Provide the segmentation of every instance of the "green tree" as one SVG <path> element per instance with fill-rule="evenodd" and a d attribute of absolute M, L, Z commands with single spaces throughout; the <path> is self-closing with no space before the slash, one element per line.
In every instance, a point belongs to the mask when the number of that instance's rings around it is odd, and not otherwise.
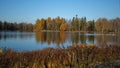
<path fill-rule="evenodd" d="M 95 20 L 91 21 L 88 21 L 87 24 L 87 30 L 90 31 L 94 31 L 95 30 L 94 21 Z"/>
<path fill-rule="evenodd" d="M 81 21 L 80 30 L 85 31 L 86 29 L 86 17 L 82 17 L 84 18 L 81 18 Z"/>
<path fill-rule="evenodd" d="M 79 30 L 79 20 L 77 16 L 79 15 L 76 15 L 76 17 L 73 17 L 71 25 L 72 25 L 72 30 L 77 30 L 75 31 Z"/>
<path fill-rule="evenodd" d="M 2 31 L 3 25 L 2 26 L 2 21 L 0 21 L 0 31 Z"/>

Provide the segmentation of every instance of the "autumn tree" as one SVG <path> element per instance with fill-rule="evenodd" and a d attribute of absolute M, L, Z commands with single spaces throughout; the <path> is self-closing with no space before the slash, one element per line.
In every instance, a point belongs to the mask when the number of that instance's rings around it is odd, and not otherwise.
<path fill-rule="evenodd" d="M 65 19 L 62 19 L 62 23 L 60 27 L 61 32 L 62 31 L 65 31 L 66 29 L 66 23 Z"/>
<path fill-rule="evenodd" d="M 61 18 L 58 16 L 56 19 L 55 17 L 56 29 L 57 30 L 61 29 L 60 28 L 60 26 L 62 22 Z"/>
<path fill-rule="evenodd" d="M 36 23 L 34 27 L 34 31 L 39 31 L 41 29 L 40 26 L 40 20 L 38 19 L 37 18 Z"/>
<path fill-rule="evenodd" d="M 51 17 L 48 17 L 46 21 L 47 29 L 48 30 L 52 29 L 51 28 Z"/>
<path fill-rule="evenodd" d="M 99 18 L 96 22 L 95 26 L 97 31 L 102 31 L 103 25 L 102 20 L 101 22 L 101 18 Z"/>
<path fill-rule="evenodd" d="M 115 18 L 117 19 L 112 19 L 111 22 L 113 26 L 113 29 L 111 29 L 115 32 L 120 32 L 120 18 Z"/>
<path fill-rule="evenodd" d="M 60 31 L 58 30 L 65 31 L 63 30 L 71 31 L 69 30 L 74 31 L 91 31 L 106 32 L 113 31 L 117 32 L 120 31 L 120 26 L 119 28 L 120 24 L 119 21 L 120 23 L 120 18 L 117 18 L 112 20 L 108 20 L 105 18 L 100 18 L 95 22 L 97 23 L 93 23 L 96 21 L 92 20 L 94 21 L 88 21 L 87 23 L 86 17 L 78 18 L 76 14 L 76 17 L 73 17 L 72 21 L 71 19 L 69 20 L 63 19 L 65 18 L 60 18 L 59 16 L 55 18 L 51 19 L 49 16 L 47 19 L 41 18 L 43 19 L 38 19 L 37 18 L 36 23 L 34 27 L 34 31 L 47 30 L 55 30 Z M 10 24 L 9 24 L 5 27 L 3 28 L 6 29 L 7 29 Z M 5 22 L 4 24 L 6 24 Z"/>
<path fill-rule="evenodd" d="M 105 18 L 99 18 L 96 22 L 95 26 L 97 31 L 102 32 L 109 31 L 109 27 L 112 25 L 109 25 L 109 21 Z"/>
<path fill-rule="evenodd" d="M 56 27 L 55 20 L 56 19 L 52 19 L 51 26 L 51 30 L 55 30 L 55 25 Z"/>
<path fill-rule="evenodd" d="M 46 20 L 42 18 L 42 19 L 39 20 L 38 18 L 36 21 L 36 25 L 35 23 L 34 31 L 38 31 L 43 30 L 47 28 Z"/>

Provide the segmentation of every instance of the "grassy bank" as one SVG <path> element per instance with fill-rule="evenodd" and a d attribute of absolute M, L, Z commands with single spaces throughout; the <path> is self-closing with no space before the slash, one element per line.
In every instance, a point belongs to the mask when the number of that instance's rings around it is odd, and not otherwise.
<path fill-rule="evenodd" d="M 91 45 L 87 46 L 84 44 L 80 44 L 82 45 L 75 45 L 71 46 L 66 49 L 56 48 L 58 49 L 48 48 L 47 48 L 43 50 L 39 50 L 27 52 L 17 52 L 9 49 L 5 51 L 0 54 L 0 68 L 85 68 L 89 67 L 91 68 L 100 67 L 104 68 L 108 67 L 109 68 L 120 67 L 120 46 L 116 45 L 103 47 L 96 47 L 95 45 Z"/>

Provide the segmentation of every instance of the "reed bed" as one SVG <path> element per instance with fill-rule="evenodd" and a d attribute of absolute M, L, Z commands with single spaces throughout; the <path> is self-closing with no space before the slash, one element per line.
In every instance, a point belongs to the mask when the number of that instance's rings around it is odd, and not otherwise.
<path fill-rule="evenodd" d="M 90 45 L 80 44 L 81 45 L 77 45 L 69 46 L 69 47 L 65 49 L 61 48 L 57 48 L 53 49 L 54 48 L 48 48 L 41 50 L 29 51 L 21 52 L 17 52 L 10 49 L 7 49 L 7 50 L 0 53 L 0 68 L 119 68 L 120 66 L 120 46 L 118 45 L 108 45 L 104 47 L 98 47 L 94 45 Z"/>

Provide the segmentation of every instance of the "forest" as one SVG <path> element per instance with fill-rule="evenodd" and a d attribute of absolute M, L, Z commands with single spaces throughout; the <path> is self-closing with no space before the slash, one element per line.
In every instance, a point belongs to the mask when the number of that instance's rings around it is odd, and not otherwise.
<path fill-rule="evenodd" d="M 4 22 L 0 21 L 0 31 L 25 31 L 29 32 L 27 31 L 32 32 L 33 30 L 34 25 L 30 23 L 23 23 L 25 22 L 21 23 L 15 23 L 17 22 L 13 23 L 5 21 Z"/>
<path fill-rule="evenodd" d="M 42 19 L 37 19 L 35 22 L 35 24 L 29 23 L 24 23 L 26 22 L 20 23 L 13 23 L 5 21 L 4 22 L 0 21 L 0 31 L 27 31 L 31 32 L 34 31 L 36 32 L 45 30 L 60 31 L 83 31 L 98 32 L 120 32 L 120 18 L 117 18 L 109 20 L 105 18 L 100 18 L 95 21 L 96 20 L 91 20 L 87 21 L 86 17 L 78 18 L 77 14 L 76 16 L 71 19 L 68 20 L 64 18 L 59 17 L 59 16 L 55 18 L 48 17 L 47 19 L 41 18 Z"/>

